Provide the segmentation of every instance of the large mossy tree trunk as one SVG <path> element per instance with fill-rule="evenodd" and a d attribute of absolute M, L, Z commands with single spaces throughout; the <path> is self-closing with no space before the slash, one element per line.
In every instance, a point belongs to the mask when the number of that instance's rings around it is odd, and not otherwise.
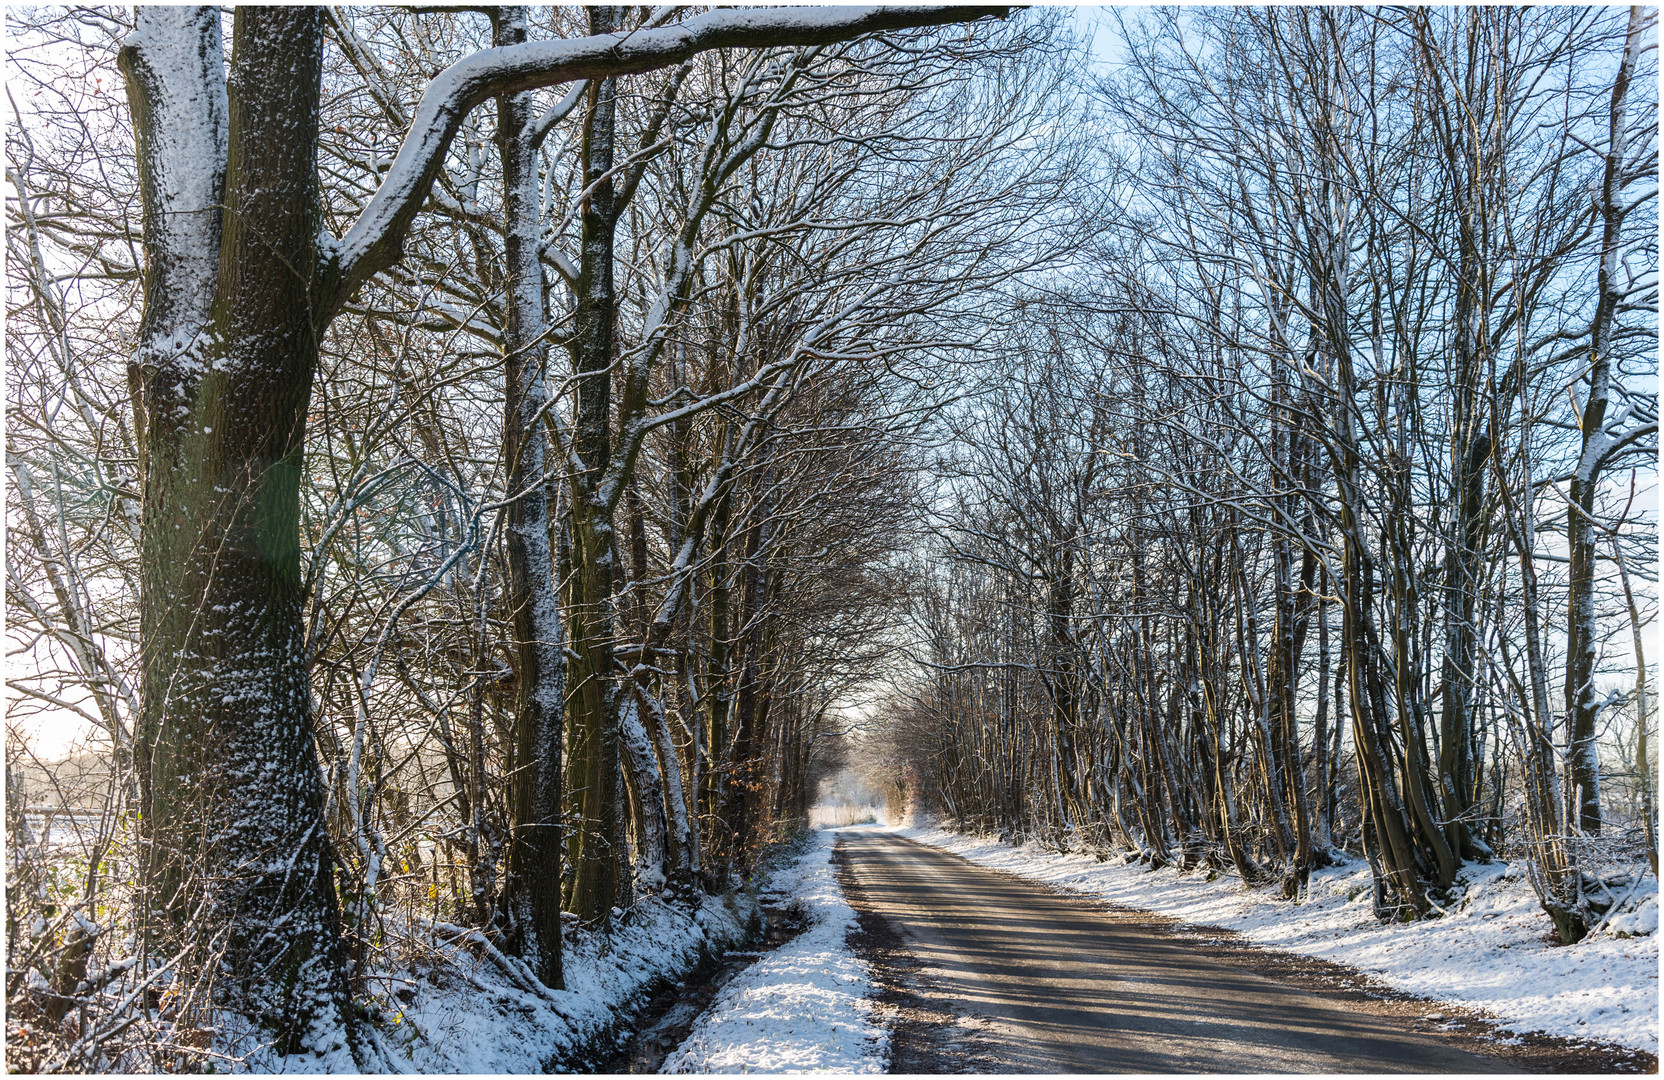
<path fill-rule="evenodd" d="M 147 905 L 161 917 L 148 930 L 147 948 L 156 959 L 183 953 L 182 974 L 213 975 L 219 990 L 275 1028 L 285 1051 L 338 1049 L 353 1027 L 305 655 L 299 521 L 302 443 L 323 318 L 314 288 L 322 222 L 315 170 L 323 41 L 320 9 L 249 7 L 236 11 L 229 79 L 222 79 L 217 10 L 141 9 L 137 31 L 121 56 L 134 106 L 147 225 L 144 337 L 132 377 L 144 445 L 141 559 L 141 716 L 138 746 Z M 201 173 L 223 170 L 223 200 L 188 206 L 179 200 Z M 224 100 L 224 141 L 213 131 L 216 100 Z M 161 222 L 182 211 L 195 220 Z"/>

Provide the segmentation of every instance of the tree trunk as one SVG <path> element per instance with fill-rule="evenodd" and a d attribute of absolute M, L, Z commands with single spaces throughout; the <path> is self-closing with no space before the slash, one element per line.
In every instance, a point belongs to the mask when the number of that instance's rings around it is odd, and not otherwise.
<path fill-rule="evenodd" d="M 1629 616 L 1636 670 L 1634 695 L 1635 719 L 1635 770 L 1640 797 L 1643 833 L 1646 842 L 1648 859 L 1655 878 L 1658 873 L 1658 844 L 1656 816 L 1656 772 L 1649 750 L 1649 726 L 1651 718 L 1651 706 L 1643 639 L 1644 622 L 1637 604 L 1618 537 L 1614 534 L 1611 539 Z"/>
<path fill-rule="evenodd" d="M 708 773 L 701 800 L 700 817 L 711 826 L 705 837 L 706 886 L 714 891 L 725 887 L 733 856 L 732 839 L 724 812 L 732 779 L 727 758 L 732 694 L 729 683 L 730 651 L 729 613 L 731 594 L 727 553 L 732 498 L 731 486 L 727 486 L 718 499 L 712 521 L 708 624 L 709 650 L 707 657 L 704 726 Z"/>
<path fill-rule="evenodd" d="M 1445 645 L 1440 687 L 1441 711 L 1439 772 L 1446 803 L 1448 841 L 1455 854 L 1489 857 L 1491 853 L 1464 821 L 1477 795 L 1473 773 L 1473 714 L 1472 693 L 1476 678 L 1478 642 L 1477 628 L 1478 588 L 1484 540 L 1484 478 L 1490 451 L 1490 438 L 1481 431 L 1458 450 L 1453 485 L 1454 518 L 1446 554 L 1445 615 Z"/>
<path fill-rule="evenodd" d="M 135 383 L 144 445 L 141 556 L 141 714 L 138 750 L 148 904 L 164 921 L 150 930 L 152 951 L 199 932 L 197 963 L 223 945 L 216 985 L 234 1004 L 273 1025 L 285 1051 L 329 1051 L 344 1039 L 357 1058 L 321 777 L 313 736 L 299 545 L 299 493 L 306 414 L 324 316 L 314 285 L 323 223 L 315 179 L 323 17 L 317 8 L 248 7 L 236 11 L 229 83 L 222 81 L 217 9 L 143 8 L 122 59 L 134 108 L 147 221 L 145 310 Z M 190 205 L 190 185 L 223 164 L 223 217 L 215 223 L 217 195 Z"/>
<path fill-rule="evenodd" d="M 596 489 L 611 460 L 610 406 L 616 308 L 613 280 L 613 257 L 616 220 L 612 174 L 614 158 L 616 80 L 603 78 L 592 83 L 581 153 L 587 194 L 581 218 L 580 266 L 572 353 L 579 380 L 575 443 L 584 471 L 573 478 L 574 565 L 568 605 L 573 651 L 570 662 L 568 756 L 572 787 L 570 798 L 579 823 L 568 838 L 568 854 L 574 869 L 572 909 L 587 922 L 608 918 L 616 891 L 614 836 L 619 809 L 614 802 L 618 777 L 617 684 L 613 670 L 613 562 L 615 549 L 612 507 Z M 612 7 L 589 8 L 591 33 L 608 33 L 615 27 Z"/>
<path fill-rule="evenodd" d="M 1615 316 L 1628 286 L 1621 262 L 1620 230 L 1625 212 L 1622 195 L 1626 148 L 1626 97 L 1650 19 L 1645 7 L 1631 8 L 1625 53 L 1611 95 L 1609 140 L 1598 203 L 1602 225 L 1602 246 L 1597 278 L 1597 306 L 1590 330 L 1588 401 L 1577 418 L 1582 440 L 1581 454 L 1569 485 L 1568 527 L 1569 571 L 1567 671 L 1565 685 L 1566 708 L 1570 721 L 1569 778 L 1577 800 L 1578 824 L 1584 833 L 1599 834 L 1602 828 L 1600 774 L 1596 743 L 1599 710 L 1593 682 L 1597 647 L 1593 599 L 1596 555 L 1596 532 L 1593 512 L 1602 464 L 1613 441 L 1604 429 L 1610 400 L 1611 354 Z"/>
<path fill-rule="evenodd" d="M 561 749 L 565 688 L 565 659 L 551 553 L 546 440 L 541 417 L 547 403 L 544 291 L 539 249 L 541 234 L 537 152 L 527 136 L 534 96 L 528 92 L 498 98 L 498 135 L 504 174 L 506 292 L 503 450 L 510 501 L 505 522 L 506 604 L 510 614 L 515 677 L 514 768 L 510 781 L 511 831 L 507 856 L 507 904 L 515 950 L 549 988 L 561 988 Z M 493 13 L 495 46 L 518 44 L 527 38 L 524 8 L 500 8 Z"/>

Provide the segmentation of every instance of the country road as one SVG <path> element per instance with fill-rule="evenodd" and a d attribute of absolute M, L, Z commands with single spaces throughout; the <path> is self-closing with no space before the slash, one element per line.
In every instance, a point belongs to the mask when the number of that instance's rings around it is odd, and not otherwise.
<path fill-rule="evenodd" d="M 894 933 L 911 961 L 907 992 L 938 1018 L 921 1029 L 958 1028 L 975 1050 L 968 1062 L 979 1072 L 1397 1072 L 1492 1073 L 1518 1071 L 1518 1065 L 1464 1052 L 1436 1034 L 1414 1031 L 1407 1023 L 1259 975 L 1210 956 L 1193 944 L 1115 919 L 1090 904 L 970 863 L 956 856 L 893 835 L 847 832 L 837 840 L 851 902 L 869 921 L 876 916 Z M 950 1057 L 938 1062 L 905 1045 L 896 1047 L 898 1071 L 962 1071 Z"/>

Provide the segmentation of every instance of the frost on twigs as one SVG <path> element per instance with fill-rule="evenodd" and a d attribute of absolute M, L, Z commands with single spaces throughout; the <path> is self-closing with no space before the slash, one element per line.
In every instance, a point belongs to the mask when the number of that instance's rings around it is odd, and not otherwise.
<path fill-rule="evenodd" d="M 723 10 L 664 27 L 583 38 L 531 42 L 481 51 L 446 68 L 425 88 L 406 137 L 375 195 L 341 241 L 335 303 L 343 303 L 362 282 L 402 257 L 405 232 L 424 202 L 459 126 L 469 111 L 492 96 L 573 81 L 644 72 L 674 64 L 700 52 L 717 48 L 773 47 L 835 42 L 871 32 L 1004 16 L 1007 9 L 919 5 L 915 7 L 869 7 Z"/>

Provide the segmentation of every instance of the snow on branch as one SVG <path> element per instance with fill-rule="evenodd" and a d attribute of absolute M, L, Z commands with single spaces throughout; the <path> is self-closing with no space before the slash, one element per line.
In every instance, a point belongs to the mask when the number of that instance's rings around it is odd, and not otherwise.
<path fill-rule="evenodd" d="M 828 44 L 870 33 L 1003 17 L 1009 9 L 1001 7 L 922 5 L 918 6 L 739 9 L 720 10 L 670 26 L 573 39 L 541 41 L 482 50 L 445 69 L 429 85 L 419 102 L 410 130 L 376 194 L 335 250 L 329 307 L 332 313 L 367 279 L 400 259 L 404 236 L 432 186 L 452 139 L 469 110 L 495 96 L 574 81 L 636 74 L 680 62 L 700 52 L 718 48 L 758 48 Z"/>
<path fill-rule="evenodd" d="M 218 267 L 220 232 L 219 207 L 222 200 L 228 141 L 228 112 L 218 8 L 141 5 L 134 30 L 125 40 L 117 59 L 127 81 L 130 104 L 135 118 L 141 195 L 144 206 L 144 247 L 146 259 L 145 342 L 154 350 L 177 354 L 206 319 Z"/>

